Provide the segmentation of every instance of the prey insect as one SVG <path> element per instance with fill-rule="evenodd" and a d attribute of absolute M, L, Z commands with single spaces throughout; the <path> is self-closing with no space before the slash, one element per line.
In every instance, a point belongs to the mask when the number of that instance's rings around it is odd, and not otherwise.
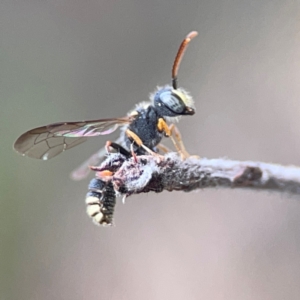
<path fill-rule="evenodd" d="M 193 115 L 195 111 L 192 98 L 187 91 L 178 86 L 178 70 L 185 51 L 189 43 L 198 33 L 194 31 L 188 34 L 182 42 L 179 48 L 173 64 L 172 73 L 172 84 L 157 89 L 151 96 L 149 102 L 141 102 L 126 117 L 73 122 L 61 122 L 39 127 L 28 131 L 21 135 L 16 141 L 13 148 L 22 155 L 43 160 L 48 160 L 67 150 L 72 148 L 86 141 L 88 137 L 93 137 L 101 135 L 107 135 L 113 132 L 120 127 L 121 131 L 120 136 L 115 143 L 108 142 L 105 150 L 101 149 L 79 167 L 72 172 L 72 179 L 79 180 L 87 176 L 91 165 L 98 165 L 105 154 L 111 147 L 119 151 L 123 151 L 126 156 L 131 155 L 133 156 L 147 154 L 156 155 L 160 149 L 166 149 L 160 144 L 163 137 L 170 137 L 176 148 L 184 158 L 188 156 L 181 140 L 180 135 L 174 124 L 181 116 L 188 115 Z M 99 203 L 104 194 L 100 194 L 97 190 Z M 95 192 L 93 184 L 91 182 L 92 188 L 92 192 Z M 109 188 L 111 194 L 112 194 L 110 186 Z M 109 216 L 109 220 L 113 218 Z"/>

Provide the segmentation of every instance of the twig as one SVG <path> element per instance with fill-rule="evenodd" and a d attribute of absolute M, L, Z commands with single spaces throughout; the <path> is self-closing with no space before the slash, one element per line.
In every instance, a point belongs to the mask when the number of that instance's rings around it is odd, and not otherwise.
<path fill-rule="evenodd" d="M 116 192 L 127 195 L 143 193 L 152 191 L 157 192 L 178 190 L 187 192 L 198 189 L 217 187 L 242 188 L 257 190 L 264 190 L 284 192 L 300 195 L 300 168 L 291 166 L 287 167 L 274 164 L 246 161 L 245 162 L 229 160 L 224 158 L 216 159 L 197 158 L 193 157 L 183 160 L 175 153 L 170 153 L 164 156 L 154 156 L 146 155 L 137 157 L 137 161 L 131 158 L 127 159 L 119 153 L 109 154 L 108 158 L 97 169 L 97 174 L 102 180 L 112 182 Z M 103 178 L 103 170 L 111 170 L 113 175 Z"/>

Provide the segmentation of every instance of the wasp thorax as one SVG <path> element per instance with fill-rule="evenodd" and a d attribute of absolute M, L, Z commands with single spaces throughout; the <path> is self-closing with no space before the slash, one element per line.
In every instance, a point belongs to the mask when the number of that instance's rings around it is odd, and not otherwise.
<path fill-rule="evenodd" d="M 153 99 L 154 105 L 161 116 L 172 117 L 183 115 L 192 115 L 196 112 L 193 107 L 193 103 L 192 99 L 187 92 L 180 88 L 178 89 L 174 89 L 170 87 L 164 87 L 166 88 L 159 89 L 154 95 Z"/>

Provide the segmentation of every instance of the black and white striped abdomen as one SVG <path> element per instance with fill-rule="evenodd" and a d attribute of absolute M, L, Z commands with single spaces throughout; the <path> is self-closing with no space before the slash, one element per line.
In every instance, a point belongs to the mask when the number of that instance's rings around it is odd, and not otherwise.
<path fill-rule="evenodd" d="M 95 178 L 90 181 L 89 187 L 89 191 L 86 196 L 87 214 L 92 218 L 94 223 L 98 225 L 105 226 L 109 226 L 113 225 L 113 217 L 114 209 L 116 202 L 116 194 L 114 190 L 113 186 L 111 182 L 107 183 L 97 178 Z"/>

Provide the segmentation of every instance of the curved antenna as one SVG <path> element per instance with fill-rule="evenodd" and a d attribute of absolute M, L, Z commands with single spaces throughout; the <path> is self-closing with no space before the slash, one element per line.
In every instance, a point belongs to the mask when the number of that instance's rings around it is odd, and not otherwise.
<path fill-rule="evenodd" d="M 186 50 L 188 45 L 192 39 L 198 35 L 198 32 L 194 31 L 193 31 L 189 33 L 182 42 L 179 48 L 175 59 L 174 62 L 172 70 L 172 85 L 174 89 L 177 89 L 177 79 L 178 71 L 181 61 Z"/>

